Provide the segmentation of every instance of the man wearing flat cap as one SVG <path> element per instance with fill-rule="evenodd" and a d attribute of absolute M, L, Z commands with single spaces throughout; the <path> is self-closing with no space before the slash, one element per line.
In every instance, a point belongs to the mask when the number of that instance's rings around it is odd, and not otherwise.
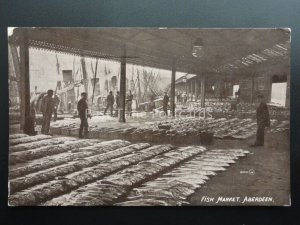
<path fill-rule="evenodd" d="M 41 133 L 44 134 L 48 135 L 49 133 L 50 123 L 52 115 L 52 114 L 54 111 L 54 101 L 52 97 L 53 95 L 53 89 L 52 91 L 51 89 L 47 91 L 47 95 L 43 97 L 42 102 L 41 109 L 43 116 L 42 128 Z"/>
<path fill-rule="evenodd" d="M 260 94 L 257 97 L 258 102 L 259 104 L 256 111 L 257 125 L 257 129 L 256 140 L 254 144 L 250 146 L 253 146 L 251 147 L 263 146 L 264 144 L 264 135 L 265 127 L 270 127 L 270 120 L 268 107 L 264 99 L 264 96 Z"/>
<path fill-rule="evenodd" d="M 79 138 L 88 138 L 88 118 L 92 118 L 91 114 L 88 113 L 89 109 L 88 111 L 87 96 L 88 98 L 87 93 L 83 92 L 82 94 L 81 92 L 81 99 L 78 101 L 77 106 L 78 113 L 81 121 L 79 132 Z M 83 132 L 84 130 L 84 134 L 83 136 Z"/>

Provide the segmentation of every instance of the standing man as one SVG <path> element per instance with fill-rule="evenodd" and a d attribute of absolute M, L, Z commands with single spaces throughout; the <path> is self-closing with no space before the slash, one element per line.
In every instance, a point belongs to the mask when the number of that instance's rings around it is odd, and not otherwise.
<path fill-rule="evenodd" d="M 255 142 L 251 147 L 263 146 L 264 144 L 264 135 L 265 127 L 270 127 L 270 121 L 268 108 L 266 102 L 265 104 L 264 96 L 262 95 L 258 95 L 257 100 L 258 98 L 258 104 L 259 104 L 256 111 L 257 125 L 257 129 L 256 140 Z"/>
<path fill-rule="evenodd" d="M 111 115 L 112 117 L 113 113 L 113 109 L 114 99 L 113 93 L 114 92 L 110 91 L 108 96 L 107 97 L 107 105 L 105 109 L 104 114 L 105 115 L 109 107 Z"/>
<path fill-rule="evenodd" d="M 54 117 L 53 121 L 55 122 L 57 119 L 57 112 L 60 101 L 59 97 L 55 94 L 54 97 Z"/>
<path fill-rule="evenodd" d="M 84 137 L 87 138 L 88 136 L 88 123 L 87 119 L 88 117 L 91 118 L 91 117 L 88 113 L 87 95 L 88 94 L 84 92 L 81 94 L 81 98 L 78 102 L 77 107 L 78 112 L 81 122 L 79 132 L 79 138 L 83 138 Z M 84 136 L 82 135 L 83 129 L 84 131 Z"/>
<path fill-rule="evenodd" d="M 127 110 L 130 116 L 132 116 L 132 106 L 133 96 L 131 92 L 131 90 L 130 90 L 127 96 L 126 100 L 127 106 Z"/>
<path fill-rule="evenodd" d="M 72 113 L 72 104 L 70 100 L 68 103 L 68 112 L 71 113 Z"/>
<path fill-rule="evenodd" d="M 181 93 L 179 91 L 177 94 L 177 103 L 180 103 L 181 102 L 180 97 L 181 97 Z"/>
<path fill-rule="evenodd" d="M 115 117 L 118 117 L 118 113 L 120 106 L 120 93 L 121 92 L 117 91 L 116 100 L 116 106 Z"/>
<path fill-rule="evenodd" d="M 52 97 L 53 95 L 53 89 L 52 91 L 51 89 L 47 91 L 47 95 L 43 97 L 42 101 L 41 110 L 43 115 L 42 128 L 41 133 L 44 134 L 48 135 L 49 133 L 50 126 L 50 122 L 52 115 L 52 114 L 54 110 L 54 102 Z"/>
<path fill-rule="evenodd" d="M 169 95 L 168 97 L 167 93 L 166 91 L 163 99 L 163 111 L 164 111 L 166 116 L 168 116 L 168 111 L 167 107 L 168 109 Z"/>
<path fill-rule="evenodd" d="M 153 94 L 150 99 L 149 110 L 147 111 L 151 112 L 155 112 L 155 107 L 156 109 L 155 104 L 155 98 Z"/>
<path fill-rule="evenodd" d="M 183 96 L 183 100 L 185 106 L 186 105 L 188 97 L 186 92 L 184 92 Z"/>
<path fill-rule="evenodd" d="M 229 111 L 237 111 L 237 106 L 239 103 L 239 97 L 238 99 L 237 94 L 233 100 L 232 98 L 230 105 L 231 103 L 231 107 Z"/>

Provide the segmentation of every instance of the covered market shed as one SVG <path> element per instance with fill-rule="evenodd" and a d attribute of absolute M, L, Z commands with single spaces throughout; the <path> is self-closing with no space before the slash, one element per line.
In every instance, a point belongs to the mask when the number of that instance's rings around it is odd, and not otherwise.
<path fill-rule="evenodd" d="M 19 73 L 17 78 L 20 82 L 21 114 L 21 123 L 26 134 L 30 130 L 29 119 L 30 115 L 29 58 L 29 48 L 45 49 L 73 55 L 93 57 L 99 59 L 119 61 L 121 65 L 120 83 L 121 109 L 119 117 L 119 122 L 125 122 L 126 68 L 127 63 L 170 70 L 171 96 L 171 107 L 172 115 L 175 116 L 175 89 L 176 71 L 192 74 L 196 74 L 195 91 L 201 93 L 201 106 L 205 107 L 205 84 L 207 79 L 233 77 L 242 81 L 243 94 L 245 99 L 252 99 L 255 92 L 253 82 L 263 83 L 265 79 L 271 79 L 275 75 L 281 76 L 283 73 L 287 78 L 287 104 L 289 104 L 289 88 L 290 76 L 289 71 L 290 29 L 203 29 L 189 28 L 185 29 L 161 28 L 16 28 L 9 38 L 9 44 L 17 46 L 19 50 Z M 259 86 L 261 92 L 265 92 L 269 89 L 267 81 L 265 86 Z"/>

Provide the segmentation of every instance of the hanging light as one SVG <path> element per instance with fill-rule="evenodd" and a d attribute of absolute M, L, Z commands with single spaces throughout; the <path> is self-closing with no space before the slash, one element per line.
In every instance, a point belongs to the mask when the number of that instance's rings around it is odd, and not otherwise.
<path fill-rule="evenodd" d="M 201 38 L 197 38 L 193 45 L 192 50 L 192 55 L 197 58 L 200 57 L 204 56 L 203 55 L 203 42 Z"/>

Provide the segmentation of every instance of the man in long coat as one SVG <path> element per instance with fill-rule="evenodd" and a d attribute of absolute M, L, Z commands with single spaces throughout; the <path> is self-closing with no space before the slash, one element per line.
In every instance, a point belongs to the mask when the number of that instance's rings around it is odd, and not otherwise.
<path fill-rule="evenodd" d="M 53 89 L 52 91 L 51 89 L 47 91 L 47 95 L 43 97 L 42 101 L 41 110 L 43 117 L 41 133 L 44 134 L 48 135 L 49 134 L 50 124 L 51 119 L 53 111 L 54 111 L 54 101 L 52 97 L 53 95 Z"/>
<path fill-rule="evenodd" d="M 168 109 L 169 95 L 168 97 L 167 93 L 166 91 L 163 99 L 163 111 L 164 111 L 166 116 L 168 116 Z"/>
<path fill-rule="evenodd" d="M 113 114 L 113 110 L 114 100 L 114 96 L 112 91 L 110 91 L 108 96 L 107 97 L 107 105 L 104 111 L 104 116 L 109 108 L 110 109 L 111 117 Z"/>
<path fill-rule="evenodd" d="M 78 113 L 81 121 L 79 132 L 79 138 L 88 138 L 88 121 L 87 119 L 91 117 L 90 114 L 88 114 L 87 94 L 88 93 L 83 92 L 81 95 L 81 99 L 78 101 L 77 106 Z M 84 129 L 84 136 L 82 133 Z"/>
<path fill-rule="evenodd" d="M 270 120 L 268 107 L 264 100 L 264 96 L 262 95 L 258 95 L 257 99 L 259 104 L 256 111 L 257 125 L 257 129 L 256 140 L 254 144 L 250 146 L 254 147 L 259 146 L 263 146 L 264 144 L 264 135 L 265 129 L 266 127 L 270 127 Z"/>

